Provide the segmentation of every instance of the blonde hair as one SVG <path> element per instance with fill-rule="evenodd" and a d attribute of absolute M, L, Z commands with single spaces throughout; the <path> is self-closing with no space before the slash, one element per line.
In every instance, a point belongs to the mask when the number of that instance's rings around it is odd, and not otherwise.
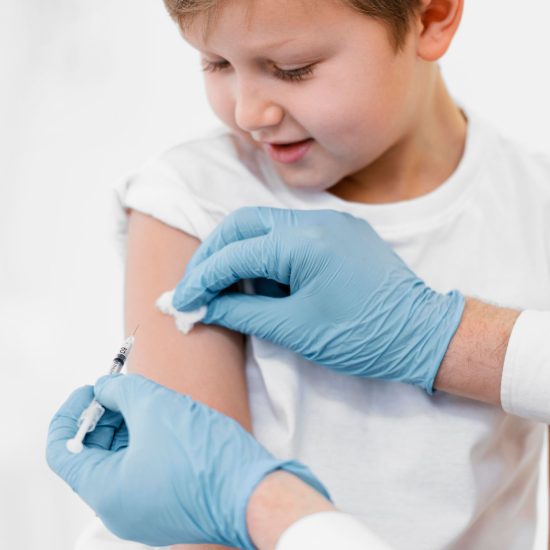
<path fill-rule="evenodd" d="M 387 24 L 396 49 L 399 50 L 404 45 L 410 26 L 412 16 L 417 12 L 422 0 L 339 0 L 361 14 L 381 20 Z M 206 14 L 206 20 L 203 32 L 206 38 L 211 21 L 214 17 L 223 0 L 163 0 L 170 15 L 182 29 L 187 28 L 196 16 L 202 14 Z"/>

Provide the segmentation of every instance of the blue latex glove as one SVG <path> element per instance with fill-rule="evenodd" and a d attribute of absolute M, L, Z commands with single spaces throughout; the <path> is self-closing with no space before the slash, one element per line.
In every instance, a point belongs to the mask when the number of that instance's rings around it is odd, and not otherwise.
<path fill-rule="evenodd" d="M 347 214 L 334 211 L 300 211 L 259 207 L 239 209 L 225 218 L 197 250 L 175 292 L 173 306 L 180 311 L 190 311 L 208 303 L 208 312 L 202 323 L 220 325 L 242 333 L 268 340 L 343 374 L 415 384 L 432 394 L 434 380 L 450 341 L 460 322 L 464 307 L 464 298 L 457 290 L 444 295 L 434 291 L 418 278 L 366 222 Z M 273 280 L 290 286 L 290 295 L 284 298 L 219 292 L 239 280 L 259 277 Z"/>
<path fill-rule="evenodd" d="M 246 512 L 249 498 L 257 485 L 265 476 L 277 469 L 282 469 L 296 475 L 328 498 L 326 490 L 306 467 L 297 462 L 277 460 L 235 421 L 191 399 L 137 375 L 115 375 L 101 378 L 94 388 L 87 386 L 75 391 L 56 414 L 50 424 L 47 447 L 47 459 L 50 467 L 86 501 L 110 530 L 119 537 L 154 546 L 161 546 L 182 543 L 212 543 L 247 549 L 254 548 L 247 531 Z M 96 393 L 96 398 L 107 410 L 95 430 L 86 436 L 81 454 L 71 454 L 66 448 L 66 441 L 74 436 L 77 430 L 77 420 Z"/>

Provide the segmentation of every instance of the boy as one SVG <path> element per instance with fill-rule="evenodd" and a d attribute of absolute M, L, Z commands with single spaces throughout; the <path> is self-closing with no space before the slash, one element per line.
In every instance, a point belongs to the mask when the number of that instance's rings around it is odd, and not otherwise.
<path fill-rule="evenodd" d="M 544 430 L 541 425 L 509 416 L 495 408 L 445 394 L 429 395 L 415 387 L 376 381 L 345 378 L 316 367 L 292 353 L 253 337 L 246 339 L 220 327 L 202 326 L 185 338 L 152 305 L 161 292 L 175 286 L 194 250 L 224 216 L 241 206 L 261 205 L 300 209 L 334 209 L 366 219 L 420 277 L 441 293 L 457 287 L 463 293 L 518 308 L 550 309 L 550 253 L 547 242 L 550 168 L 506 142 L 481 120 L 456 106 L 446 89 L 436 63 L 449 46 L 461 19 L 463 0 L 339 0 L 175 1 L 166 1 L 171 14 L 180 24 L 184 38 L 202 53 L 208 100 L 229 131 L 173 148 L 119 188 L 120 203 L 129 214 L 126 324 L 133 327 L 139 322 L 142 335 L 134 352 L 134 370 L 202 401 L 239 420 L 278 458 L 295 458 L 309 465 L 327 486 L 337 506 L 364 519 L 379 536 L 397 548 L 528 548 L 533 541 L 535 491 Z"/>

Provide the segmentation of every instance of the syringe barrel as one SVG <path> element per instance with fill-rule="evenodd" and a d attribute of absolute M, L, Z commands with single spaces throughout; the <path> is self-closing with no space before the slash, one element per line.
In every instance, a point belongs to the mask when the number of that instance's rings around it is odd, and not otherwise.
<path fill-rule="evenodd" d="M 78 421 L 79 428 L 82 424 L 86 424 L 87 428 L 86 433 L 94 430 L 98 422 L 103 415 L 105 411 L 104 407 L 100 403 L 94 399 L 86 409 L 82 413 Z"/>
<path fill-rule="evenodd" d="M 126 339 L 124 343 L 121 347 L 118 354 L 113 360 L 110 370 L 109 369 L 109 374 L 118 374 L 122 369 L 129 355 L 134 343 L 134 336 L 131 336 Z"/>
<path fill-rule="evenodd" d="M 119 355 L 123 355 L 124 359 L 123 363 L 128 357 L 134 344 L 135 340 L 134 336 L 129 336 L 125 341 L 121 347 L 119 351 Z"/>
<path fill-rule="evenodd" d="M 109 371 L 109 374 L 118 374 L 122 369 L 124 365 L 124 362 L 119 360 L 115 358 L 115 360 L 113 360 L 113 362 Z"/>

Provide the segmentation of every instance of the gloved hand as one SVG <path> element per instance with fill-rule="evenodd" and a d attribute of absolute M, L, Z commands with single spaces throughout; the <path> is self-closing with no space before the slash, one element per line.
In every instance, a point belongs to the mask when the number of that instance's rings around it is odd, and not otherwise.
<path fill-rule="evenodd" d="M 460 323 L 464 307 L 464 298 L 457 290 L 444 295 L 434 291 L 418 278 L 366 222 L 347 214 L 334 211 L 303 211 L 257 207 L 241 208 L 226 217 L 197 250 L 174 294 L 173 306 L 180 311 L 189 311 L 208 304 L 208 312 L 202 323 L 220 325 L 245 334 L 254 335 L 289 349 L 312 361 L 343 374 L 410 383 L 432 393 L 434 380 L 451 339 Z M 220 292 L 238 280 L 258 277 L 270 279 L 290 286 L 290 296 L 281 298 Z"/>
<path fill-rule="evenodd" d="M 101 378 L 94 388 L 87 386 L 76 390 L 53 418 L 48 434 L 47 459 L 51 468 L 73 488 L 94 510 L 106 526 L 117 536 L 154 546 L 161 546 L 182 543 L 212 543 L 247 549 L 254 548 L 247 531 L 246 512 L 249 498 L 259 482 L 272 471 L 282 469 L 296 475 L 319 492 L 328 497 L 326 490 L 306 467 L 297 462 L 277 460 L 235 421 L 191 399 L 137 375 L 115 375 Z M 78 417 L 94 397 L 94 392 L 96 398 L 107 410 L 95 430 L 86 436 L 81 454 L 71 454 L 65 447 L 66 441 L 76 434 Z"/>

